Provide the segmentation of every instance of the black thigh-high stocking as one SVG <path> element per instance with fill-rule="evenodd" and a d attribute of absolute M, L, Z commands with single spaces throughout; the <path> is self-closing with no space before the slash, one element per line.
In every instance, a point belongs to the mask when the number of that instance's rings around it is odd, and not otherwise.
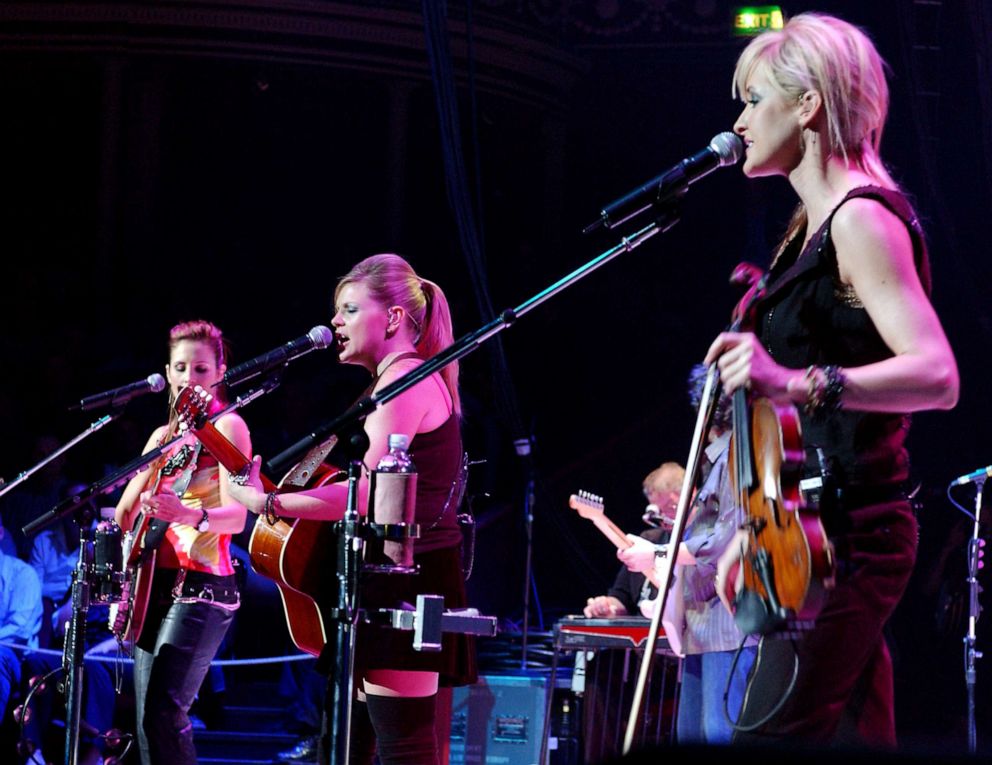
<path fill-rule="evenodd" d="M 357 699 L 353 702 L 350 733 L 349 765 L 373 765 L 376 749 L 376 737 L 370 719 L 368 707 L 366 703 Z"/>
<path fill-rule="evenodd" d="M 367 709 L 376 735 L 378 754 L 381 765 L 438 765 L 435 723 L 436 699 L 435 695 L 413 698 L 391 697 L 367 694 Z"/>

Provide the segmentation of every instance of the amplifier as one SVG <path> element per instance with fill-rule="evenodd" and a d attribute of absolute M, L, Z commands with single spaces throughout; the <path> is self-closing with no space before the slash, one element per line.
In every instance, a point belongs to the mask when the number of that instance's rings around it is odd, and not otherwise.
<path fill-rule="evenodd" d="M 453 689 L 453 703 L 450 744 L 450 765 L 538 765 L 540 754 L 548 681 L 546 677 L 499 675 L 482 675 L 475 685 Z"/>

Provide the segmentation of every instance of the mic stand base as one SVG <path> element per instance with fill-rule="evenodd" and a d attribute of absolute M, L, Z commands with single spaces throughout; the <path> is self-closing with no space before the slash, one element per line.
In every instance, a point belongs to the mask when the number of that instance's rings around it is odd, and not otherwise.
<path fill-rule="evenodd" d="M 87 530 L 92 519 L 87 507 L 76 514 L 80 531 L 79 554 L 71 588 L 72 615 L 65 633 L 63 655 L 63 669 L 65 678 L 61 686 L 65 698 L 66 710 L 66 728 L 65 765 L 76 765 L 78 759 L 79 737 L 81 718 L 86 620 L 90 603 L 90 583 L 88 575 L 92 567 L 92 551 Z"/>
<path fill-rule="evenodd" d="M 975 481 L 976 489 L 974 523 L 971 537 L 968 542 L 967 562 L 968 566 L 969 608 L 968 631 L 964 639 L 964 675 L 967 697 L 967 731 L 969 752 L 974 754 L 977 750 L 977 730 L 975 716 L 975 689 L 977 672 L 975 663 L 982 657 L 982 653 L 976 649 L 977 637 L 977 622 L 980 614 L 978 572 L 980 566 L 981 550 L 985 540 L 981 538 L 981 511 L 985 477 L 980 477 Z"/>

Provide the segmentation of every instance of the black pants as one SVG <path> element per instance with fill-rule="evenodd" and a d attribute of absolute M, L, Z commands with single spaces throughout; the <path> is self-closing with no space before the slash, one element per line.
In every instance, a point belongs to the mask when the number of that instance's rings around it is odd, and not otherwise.
<path fill-rule="evenodd" d="M 838 560 L 837 586 L 830 592 L 812 630 L 795 641 L 767 637 L 762 640 L 751 673 L 740 720 L 742 725 L 754 724 L 765 717 L 784 699 L 781 709 L 755 732 L 735 734 L 734 743 L 752 743 L 785 740 L 877 746 L 895 746 L 895 733 L 892 666 L 882 629 L 906 589 L 915 559 L 918 527 L 907 502 L 890 502 L 849 511 L 846 531 L 834 538 Z M 794 689 L 788 691 L 798 661 Z"/>

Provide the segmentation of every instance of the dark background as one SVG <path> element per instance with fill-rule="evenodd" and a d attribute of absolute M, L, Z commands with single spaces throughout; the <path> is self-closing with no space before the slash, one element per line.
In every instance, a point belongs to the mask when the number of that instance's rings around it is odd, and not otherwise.
<path fill-rule="evenodd" d="M 216 321 L 231 339 L 235 364 L 329 321 L 333 284 L 358 259 L 379 251 L 398 251 L 449 294 L 458 336 L 482 324 L 450 206 L 419 4 L 387 3 L 287 3 L 261 2 L 119 3 L 70 12 L 71 4 L 10 2 L 0 9 L 0 237 L 5 291 L 0 304 L 0 475 L 10 480 L 88 426 L 97 416 L 66 411 L 73 400 L 162 370 L 169 326 L 196 316 Z M 640 529 L 642 476 L 665 459 L 684 462 L 693 428 L 684 379 L 728 318 L 738 294 L 726 278 L 741 259 L 765 265 L 795 201 L 784 179 L 749 180 L 723 169 L 690 190 L 679 225 L 543 304 L 502 335 L 510 383 L 494 376 L 489 347 L 462 362 L 466 441 L 473 457 L 488 461 L 472 470 L 480 535 L 476 574 L 470 582 L 475 605 L 519 628 L 524 584 L 523 465 L 513 452 L 513 438 L 532 436 L 536 480 L 533 625 L 543 629 L 605 589 L 617 565 L 611 545 L 567 507 L 568 494 L 582 488 L 605 496 L 608 514 L 624 529 Z M 744 41 L 731 35 L 729 2 L 501 2 L 475 2 L 470 26 L 463 1 L 448 3 L 464 148 L 493 306 L 514 307 L 618 241 L 618 233 L 579 234 L 603 204 L 653 176 L 731 126 L 740 106 L 729 98 L 733 63 Z M 786 12 L 833 12 L 866 28 L 891 66 L 892 107 L 882 155 L 913 198 L 930 237 L 936 304 L 960 364 L 963 395 L 954 412 L 916 415 L 911 444 L 920 492 L 921 551 L 917 574 L 892 626 L 903 738 L 924 740 L 940 734 L 963 743 L 964 540 L 971 526 L 943 495 L 949 479 L 992 461 L 987 433 L 990 262 L 992 122 L 990 15 L 983 2 L 859 2 L 787 3 Z M 365 377 L 323 352 L 290 366 L 280 389 L 245 410 L 257 452 L 270 457 L 339 411 L 364 387 Z M 87 484 L 134 457 L 166 410 L 163 396 L 134 400 L 123 416 L 68 454 L 62 478 Z M 61 488 L 40 475 L 0 500 L 5 526 L 16 526 Z M 521 429 L 495 403 L 499 385 L 513 392 Z M 473 88 L 466 56 L 466 28 L 475 44 Z M 988 678 L 984 666 L 978 680 L 984 706 Z M 971 488 L 955 492 L 970 507 Z"/>

